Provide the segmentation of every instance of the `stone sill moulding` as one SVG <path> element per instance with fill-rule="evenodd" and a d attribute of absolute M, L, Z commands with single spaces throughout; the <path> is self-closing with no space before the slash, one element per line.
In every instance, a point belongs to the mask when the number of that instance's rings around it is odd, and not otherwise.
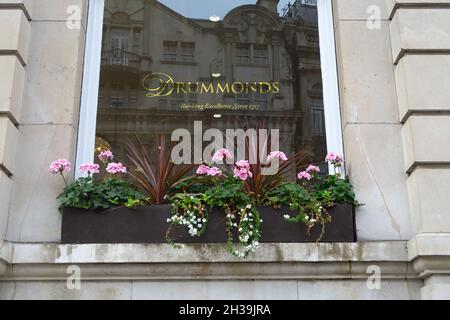
<path fill-rule="evenodd" d="M 311 279 L 366 279 L 372 274 L 367 267 L 378 266 L 383 279 L 424 279 L 430 274 L 449 273 L 450 246 L 445 243 L 450 241 L 446 235 L 442 245 L 441 256 L 437 257 L 434 251 L 432 256 L 427 256 L 427 243 L 430 239 L 425 236 L 408 241 L 382 241 L 351 243 L 322 243 L 262 244 L 256 253 L 244 260 L 228 255 L 225 244 L 188 244 L 178 250 L 167 244 L 76 244 L 64 245 L 53 243 L 20 243 L 0 242 L 0 281 L 67 280 L 67 266 L 76 265 L 81 268 L 84 279 L 88 281 L 103 280 L 170 280 L 187 279 L 191 280 L 236 279 L 240 280 L 249 279 L 288 279 L 292 280 Z"/>

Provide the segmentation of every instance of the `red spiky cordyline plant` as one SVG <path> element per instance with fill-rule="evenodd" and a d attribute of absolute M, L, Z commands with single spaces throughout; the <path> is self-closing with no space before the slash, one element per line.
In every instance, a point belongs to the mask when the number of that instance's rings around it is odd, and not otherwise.
<path fill-rule="evenodd" d="M 267 150 L 267 153 L 280 150 L 271 150 L 271 137 L 270 132 L 264 141 L 258 134 L 256 141 L 256 146 L 251 147 L 248 139 L 245 143 L 245 153 L 246 157 L 251 158 L 251 153 L 257 153 L 253 155 L 257 161 L 256 164 L 250 164 L 250 170 L 252 173 L 252 177 L 249 177 L 245 182 L 245 189 L 248 194 L 254 198 L 257 203 L 261 203 L 267 193 L 289 180 L 295 179 L 295 173 L 300 169 L 298 168 L 306 167 L 313 154 L 310 147 L 307 147 L 288 157 L 287 161 L 279 163 L 279 169 L 274 175 L 263 175 L 262 173 L 264 166 L 260 157 L 259 150 Z M 258 122 L 253 126 L 257 133 L 261 129 L 265 129 L 265 121 L 257 121 Z M 246 118 L 245 120 L 244 127 L 247 128 L 251 127 Z"/>
<path fill-rule="evenodd" d="M 166 196 L 169 195 L 173 186 L 181 182 L 186 175 L 194 168 L 194 165 L 187 164 L 175 165 L 171 160 L 171 155 L 174 143 L 167 146 L 164 135 L 159 135 L 158 140 L 158 145 L 156 149 L 156 163 L 152 166 L 151 155 L 140 138 L 136 134 L 136 142 L 127 137 L 126 147 L 128 156 L 130 172 L 130 176 L 135 186 L 140 190 L 148 194 L 150 203 L 159 205 L 165 203 Z"/>
<path fill-rule="evenodd" d="M 249 177 L 245 182 L 245 188 L 249 195 L 250 195 L 255 199 L 257 203 L 261 203 L 267 193 L 284 183 L 293 179 L 295 179 L 295 174 L 299 167 L 300 168 L 306 166 L 311 155 L 311 152 L 307 150 L 302 150 L 289 156 L 287 161 L 279 163 L 279 168 L 277 172 L 271 175 L 262 175 L 264 167 L 258 154 L 258 160 L 256 164 L 250 164 L 250 170 L 252 173 L 252 177 Z"/>

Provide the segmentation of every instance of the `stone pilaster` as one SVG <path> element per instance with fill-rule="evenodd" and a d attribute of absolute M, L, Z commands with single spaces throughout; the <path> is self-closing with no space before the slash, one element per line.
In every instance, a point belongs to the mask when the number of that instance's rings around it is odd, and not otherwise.
<path fill-rule="evenodd" d="M 41 1 L 15 1 L 7 8 L 0 5 L 0 21 L 1 29 L 6 30 L 2 23 L 7 23 L 6 37 L 0 37 L 0 51 L 9 49 L 10 55 L 0 55 L 0 60 L 6 58 L 11 60 L 9 73 L 14 72 L 14 77 L 7 76 L 7 81 L 12 81 L 14 85 L 6 86 L 0 81 L 0 98 L 4 88 L 13 88 L 10 101 L 21 101 L 20 105 L 11 107 L 10 116 L 5 117 L 15 125 L 7 124 L 5 132 L 4 117 L 0 119 L 0 156 L 4 131 L 10 138 L 4 140 L 15 147 L 6 146 L 7 151 L 5 161 L 0 158 L 0 163 L 5 163 L 12 176 L 8 178 L 0 175 L 0 189 L 9 178 L 14 186 L 7 206 L 0 198 L 0 213 L 5 207 L 9 208 L 9 217 L 7 221 L 6 239 L 12 241 L 58 241 L 60 236 L 60 218 L 55 197 L 64 185 L 58 178 L 49 175 L 47 169 L 50 162 L 58 158 L 74 159 L 83 66 L 87 0 Z M 1 5 L 12 1 L 7 0 L 0 0 Z M 5 38 L 10 47 L 5 47 Z M 6 224 L 0 218 L 0 225 Z M 5 195 L 0 191 L 0 197 Z M 4 74 L 0 73 L 1 80 Z"/>
<path fill-rule="evenodd" d="M 395 79 L 405 160 L 404 170 L 408 175 L 407 182 L 410 206 L 410 212 L 414 235 L 410 241 L 410 258 L 416 270 L 424 280 L 424 286 L 421 290 L 421 299 L 448 299 L 450 295 L 450 253 L 448 249 L 450 244 L 450 166 L 450 101 L 449 97 L 450 67 L 450 1 L 401 1 L 388 0 L 392 49 L 392 62 L 395 67 Z"/>
<path fill-rule="evenodd" d="M 402 125 L 398 115 L 394 73 L 389 26 L 389 16 L 385 0 L 333 0 L 333 6 L 337 53 L 341 111 L 346 167 L 347 172 L 354 186 L 359 201 L 366 204 L 357 210 L 356 215 L 359 240 L 409 240 L 411 236 L 408 195 L 406 186 L 407 176 L 404 169 L 404 158 L 401 131 Z"/>
<path fill-rule="evenodd" d="M 28 51 L 32 11 L 32 0 L 26 0 L 22 1 L 16 0 L 0 0 L 0 30 L 2 30 L 2 35 L 0 38 L 0 80 L 0 248 L 2 245 L 2 241 L 6 236 L 6 232 L 8 220 L 11 194 L 15 177 L 15 173 L 17 169 L 15 165 L 15 153 L 19 131 L 18 129 L 22 108 L 22 97 L 24 88 L 25 72 L 28 60 Z"/>

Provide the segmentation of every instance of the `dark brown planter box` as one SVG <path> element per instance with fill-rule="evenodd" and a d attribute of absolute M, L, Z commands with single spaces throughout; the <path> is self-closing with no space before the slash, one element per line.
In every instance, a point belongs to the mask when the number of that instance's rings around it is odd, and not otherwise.
<path fill-rule="evenodd" d="M 121 207 L 106 211 L 93 211 L 78 209 L 67 209 L 63 211 L 62 232 L 62 244 L 105 243 L 166 243 L 166 233 L 170 225 L 167 220 L 171 215 L 169 206 L 145 206 L 134 210 Z M 302 224 L 288 223 L 282 216 L 286 214 L 296 215 L 286 208 L 279 210 L 268 207 L 257 207 L 263 221 L 262 226 L 262 237 L 260 242 L 273 243 L 291 243 L 316 242 L 321 230 L 319 225 L 312 229 L 309 236 L 306 231 L 306 227 Z M 325 233 L 320 242 L 356 242 L 356 236 L 354 211 L 352 205 L 336 205 L 328 211 L 333 220 L 325 226 Z M 176 227 L 171 230 L 170 236 L 175 242 L 188 243 L 226 243 L 227 239 L 225 224 L 225 213 L 219 209 L 214 209 L 210 215 L 208 224 L 205 234 L 200 237 L 192 237 L 188 235 L 186 228 Z"/>

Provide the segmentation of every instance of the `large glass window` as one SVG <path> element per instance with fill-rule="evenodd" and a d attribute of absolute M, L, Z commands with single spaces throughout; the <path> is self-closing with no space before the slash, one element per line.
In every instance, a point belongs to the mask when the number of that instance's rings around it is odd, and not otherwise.
<path fill-rule="evenodd" d="M 209 129 L 217 129 L 225 133 L 227 129 L 256 129 L 279 130 L 279 149 L 291 156 L 301 151 L 307 151 L 309 163 L 323 163 L 327 149 L 324 104 L 322 86 L 315 86 L 311 96 L 311 84 L 322 84 L 321 54 L 319 46 L 318 12 L 315 1 L 297 1 L 288 5 L 288 1 L 266 0 L 246 0 L 234 1 L 232 6 L 227 2 L 213 0 L 217 3 L 213 12 L 204 4 L 212 0 L 195 0 L 187 6 L 176 0 L 104 0 L 103 33 L 96 130 L 96 140 L 104 142 L 113 149 L 119 160 L 126 162 L 126 156 L 123 152 L 127 137 L 138 136 L 150 147 L 159 141 L 157 137 L 163 135 L 169 140 L 176 129 L 185 129 L 193 134 L 196 123 L 202 123 L 202 133 Z"/>

